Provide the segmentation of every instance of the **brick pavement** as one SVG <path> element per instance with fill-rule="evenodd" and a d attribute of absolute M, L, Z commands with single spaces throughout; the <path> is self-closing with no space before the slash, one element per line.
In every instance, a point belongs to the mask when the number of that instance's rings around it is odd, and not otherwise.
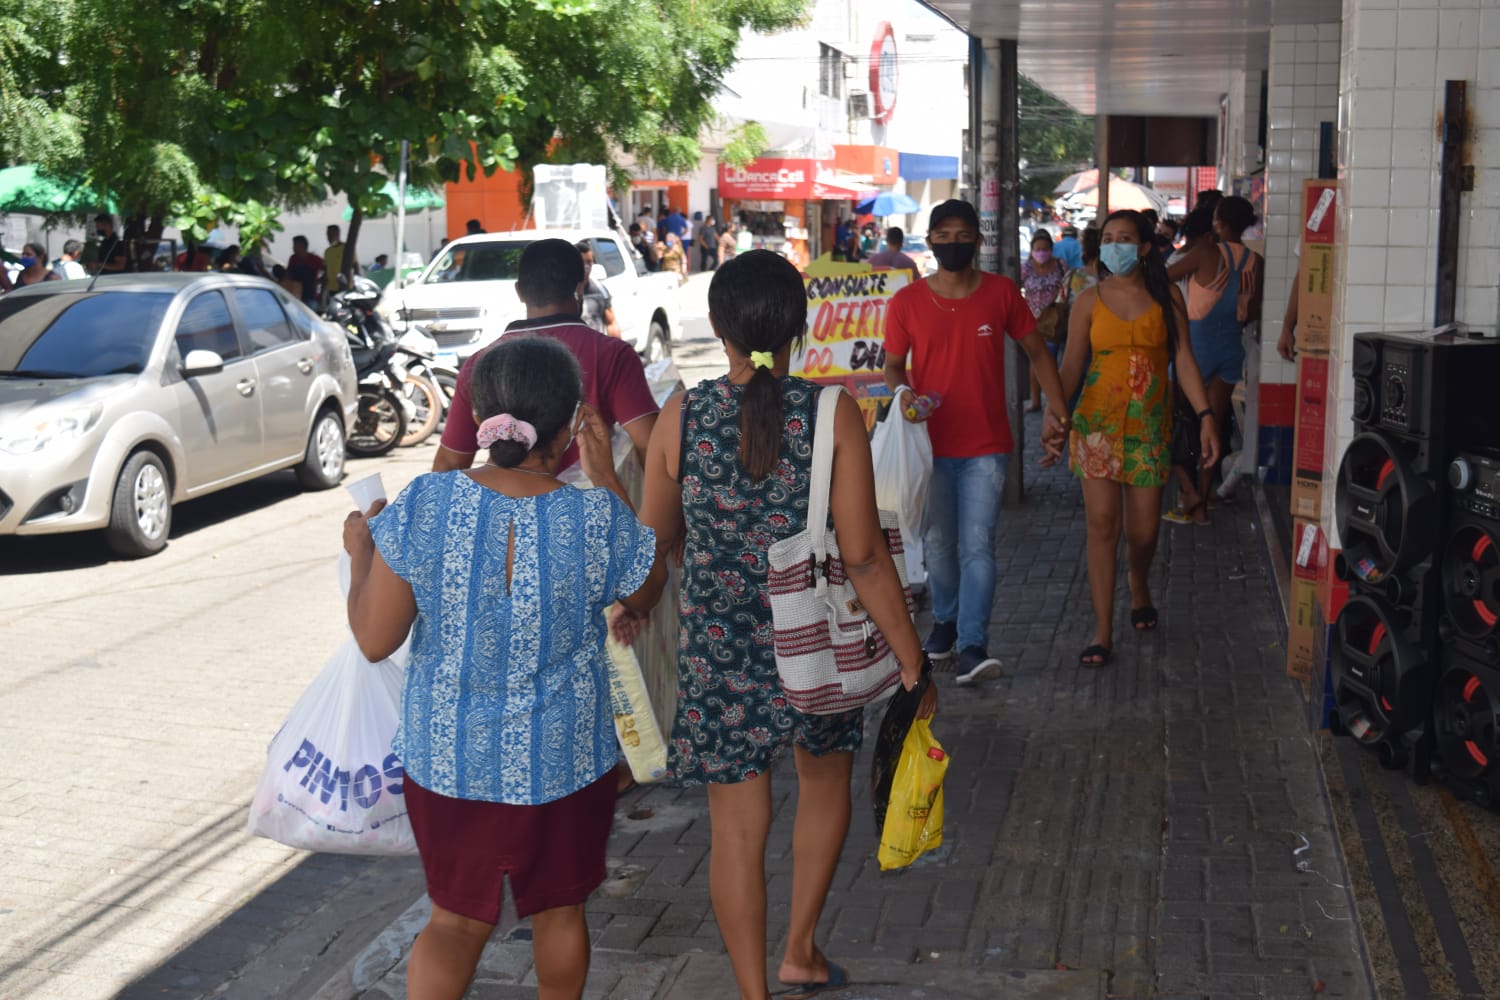
<path fill-rule="evenodd" d="M 875 834 L 863 782 L 856 781 L 855 820 L 819 935 L 826 951 L 864 984 L 840 995 L 853 998 L 901 997 L 1370 997 L 1369 980 L 1313 745 L 1302 725 L 1300 701 L 1283 676 L 1283 639 L 1250 500 L 1218 513 L 1211 528 L 1165 526 L 1154 581 L 1163 624 L 1153 635 L 1118 634 L 1115 663 L 1104 670 L 1076 666 L 1092 622 L 1083 563 L 1082 508 L 1077 486 L 1063 470 L 1029 472 L 1029 503 L 1002 518 L 1000 582 L 991 645 L 1006 663 L 1004 677 L 978 690 L 955 689 L 943 675 L 936 732 L 953 757 L 946 792 L 946 844 L 907 872 L 880 874 L 874 860 Z M 595 950 L 588 998 L 701 997 L 733 988 L 707 899 L 707 806 L 702 792 L 662 786 L 635 791 L 623 803 L 609 849 L 612 877 L 589 906 Z M 774 775 L 776 812 L 769 853 L 771 956 L 776 959 L 787 916 L 794 775 L 785 763 Z M 471 998 L 531 997 L 528 928 L 507 924 L 487 950 Z M 366 957 L 358 984 L 319 996 L 404 997 L 404 953 L 422 903 Z"/>

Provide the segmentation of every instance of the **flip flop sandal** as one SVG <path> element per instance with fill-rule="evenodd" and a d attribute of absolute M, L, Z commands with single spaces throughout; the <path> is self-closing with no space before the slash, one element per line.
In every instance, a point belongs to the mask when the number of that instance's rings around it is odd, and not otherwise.
<path fill-rule="evenodd" d="M 1102 667 L 1108 665 L 1112 658 L 1112 648 L 1096 644 L 1087 647 L 1079 656 L 1079 665 L 1086 667 Z"/>
<path fill-rule="evenodd" d="M 811 982 L 790 985 L 787 989 L 772 994 L 780 1000 L 803 1000 L 827 992 L 843 989 L 851 984 L 846 971 L 836 963 L 828 961 L 828 980 L 824 982 Z"/>
<path fill-rule="evenodd" d="M 1155 630 L 1159 620 L 1159 614 L 1155 606 L 1146 606 L 1138 609 L 1133 609 L 1130 613 L 1130 620 L 1133 627 L 1138 631 L 1146 632 Z"/>
<path fill-rule="evenodd" d="M 1161 520 L 1176 524 L 1188 524 L 1193 523 L 1193 519 L 1189 511 L 1181 508 L 1173 508 L 1163 513 Z"/>

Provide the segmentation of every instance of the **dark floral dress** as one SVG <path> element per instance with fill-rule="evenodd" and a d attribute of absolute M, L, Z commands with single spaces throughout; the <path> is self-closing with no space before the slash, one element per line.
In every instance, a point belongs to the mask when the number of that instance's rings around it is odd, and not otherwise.
<path fill-rule="evenodd" d="M 774 656 L 772 619 L 767 590 L 768 548 L 773 542 L 802 532 L 806 521 L 817 385 L 797 378 L 780 377 L 784 429 L 777 469 L 760 482 L 751 481 L 739 463 L 741 388 L 722 378 L 700 384 L 685 395 L 679 476 L 686 533 L 681 594 L 677 708 L 669 750 L 669 768 L 674 778 L 687 785 L 742 782 L 767 772 L 789 744 L 795 743 L 815 754 L 858 750 L 862 735 L 861 710 L 829 716 L 804 715 L 789 707 L 780 687 Z"/>

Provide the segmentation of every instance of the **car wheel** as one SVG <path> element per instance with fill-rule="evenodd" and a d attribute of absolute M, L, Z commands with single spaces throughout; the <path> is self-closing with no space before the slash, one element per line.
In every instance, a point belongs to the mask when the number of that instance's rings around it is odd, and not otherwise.
<path fill-rule="evenodd" d="M 304 458 L 294 469 L 299 484 L 306 490 L 326 490 L 338 484 L 343 477 L 345 458 L 345 442 L 342 424 L 336 412 L 324 410 L 316 419 L 310 434 Z"/>
<path fill-rule="evenodd" d="M 109 525 L 105 530 L 106 541 L 112 551 L 123 557 L 134 558 L 151 555 L 159 551 L 166 545 L 171 525 L 171 492 L 168 476 L 162 460 L 152 452 L 142 450 L 129 457 L 117 479 L 112 500 Z"/>
<path fill-rule="evenodd" d="M 658 318 L 653 318 L 651 324 L 645 349 L 642 353 L 643 362 L 648 365 L 672 357 L 671 346 L 667 330 L 663 322 Z"/>

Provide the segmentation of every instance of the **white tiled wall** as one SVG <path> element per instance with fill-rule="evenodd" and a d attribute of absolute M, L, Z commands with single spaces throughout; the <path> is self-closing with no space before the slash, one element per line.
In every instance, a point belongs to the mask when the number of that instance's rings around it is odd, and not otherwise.
<path fill-rule="evenodd" d="M 1268 79 L 1266 278 L 1262 328 L 1261 383 L 1291 383 L 1296 380 L 1295 364 L 1283 362 L 1272 348 L 1280 336 L 1287 299 L 1297 267 L 1295 251 L 1299 238 L 1301 181 L 1316 176 L 1319 123 L 1337 121 L 1341 25 L 1337 22 L 1315 25 L 1291 25 L 1272 27 Z"/>
<path fill-rule="evenodd" d="M 1472 326 L 1493 329 L 1497 323 L 1497 286 L 1500 281 L 1500 61 L 1492 54 L 1500 45 L 1500 4 L 1492 0 L 1345 0 L 1339 90 L 1339 169 L 1341 204 L 1338 222 L 1341 248 L 1334 278 L 1335 301 L 1331 366 L 1338 373 L 1336 397 L 1331 399 L 1326 439 L 1329 470 L 1334 469 L 1353 434 L 1351 414 L 1353 387 L 1347 352 L 1355 333 L 1372 330 L 1427 328 L 1433 320 L 1438 212 L 1439 129 L 1445 80 L 1466 80 L 1475 134 L 1471 152 L 1476 190 L 1463 196 L 1456 318 Z M 1325 526 L 1332 536 L 1332 475 L 1325 478 Z"/>

